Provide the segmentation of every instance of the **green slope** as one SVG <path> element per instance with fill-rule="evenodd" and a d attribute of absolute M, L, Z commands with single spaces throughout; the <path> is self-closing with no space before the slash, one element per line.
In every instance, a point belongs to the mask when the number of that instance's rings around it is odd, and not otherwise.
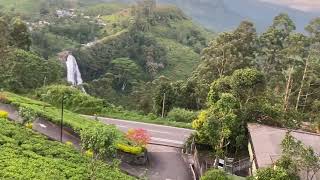
<path fill-rule="evenodd" d="M 159 76 L 163 75 L 173 80 L 181 80 L 185 79 L 190 76 L 190 72 L 192 72 L 198 65 L 200 61 L 200 55 L 194 51 L 191 47 L 188 47 L 170 39 L 161 38 L 157 38 L 158 42 L 164 47 L 166 48 L 167 53 L 168 63 L 166 67 L 159 75 Z"/>
<path fill-rule="evenodd" d="M 0 179 L 45 179 L 49 180 L 60 179 L 90 179 L 90 158 L 85 156 L 69 145 L 65 145 L 57 142 L 50 141 L 46 138 L 22 126 L 12 123 L 5 119 L 0 119 L 0 164 Z M 112 167 L 104 163 L 100 162 L 99 167 L 96 172 L 96 179 L 121 179 L 125 180 L 133 178 L 120 172 L 120 170 Z"/>

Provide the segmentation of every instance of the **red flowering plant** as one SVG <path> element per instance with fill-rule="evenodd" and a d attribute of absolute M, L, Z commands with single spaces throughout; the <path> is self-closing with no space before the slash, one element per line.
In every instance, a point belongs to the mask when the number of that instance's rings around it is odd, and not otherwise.
<path fill-rule="evenodd" d="M 146 147 L 146 146 L 150 141 L 151 139 L 149 134 L 146 130 L 142 129 L 132 129 L 128 130 L 128 131 L 126 135 L 127 139 L 131 141 L 137 145 L 139 146 Z"/>

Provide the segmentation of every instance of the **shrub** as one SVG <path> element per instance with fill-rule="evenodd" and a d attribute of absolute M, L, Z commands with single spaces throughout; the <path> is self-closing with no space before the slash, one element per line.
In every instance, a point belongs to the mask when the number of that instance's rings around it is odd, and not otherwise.
<path fill-rule="evenodd" d="M 80 132 L 81 139 L 82 143 L 82 147 L 85 149 L 91 149 L 93 152 L 94 157 L 95 155 L 95 159 L 98 159 L 103 160 L 107 158 L 112 158 L 115 156 L 116 152 L 116 142 L 120 141 L 121 135 L 119 131 L 115 126 L 99 124 L 96 124 L 96 125 L 82 129 Z"/>
<path fill-rule="evenodd" d="M 87 114 L 95 114 L 101 112 L 102 109 L 104 105 L 104 101 L 84 93 L 80 90 L 76 88 L 68 86 L 58 85 L 51 85 L 53 86 L 48 86 L 44 88 L 38 89 L 36 93 L 40 100 L 44 101 L 53 105 L 57 107 L 61 106 L 62 97 L 64 97 L 65 107 L 67 109 L 78 113 Z"/>
<path fill-rule="evenodd" d="M 29 129 L 32 129 L 33 128 L 33 124 L 29 122 L 25 124 L 25 127 Z"/>
<path fill-rule="evenodd" d="M 14 123 L 0 119 L 0 157 L 1 161 L 0 166 L 0 179 L 46 179 L 50 180 L 59 179 L 94 179 L 89 168 L 91 164 L 91 159 L 81 154 L 75 148 L 64 145 L 58 142 L 48 140 L 47 138 Z M 95 172 L 96 179 L 102 179 L 127 180 L 134 179 L 122 173 L 118 168 L 110 166 L 107 164 L 100 161 L 98 167 Z"/>
<path fill-rule="evenodd" d="M 0 118 L 2 118 L 7 119 L 8 117 L 8 112 L 4 111 L 0 111 Z"/>
<path fill-rule="evenodd" d="M 185 122 L 190 123 L 197 118 L 197 115 L 198 113 L 184 109 L 179 108 L 175 108 L 169 112 L 168 115 L 168 119 L 170 119 L 174 121 L 181 122 Z"/>
<path fill-rule="evenodd" d="M 144 150 L 144 148 L 142 147 L 136 146 L 132 146 L 120 143 L 117 144 L 117 149 L 124 152 L 131 154 L 137 155 L 141 154 Z"/>
<path fill-rule="evenodd" d="M 150 135 L 148 134 L 146 130 L 142 129 L 130 129 L 129 131 L 128 129 L 127 136 L 128 140 L 129 140 L 136 144 L 136 145 L 144 147 L 149 143 L 150 139 Z"/>
<path fill-rule="evenodd" d="M 7 96 L 5 94 L 1 93 L 0 94 L 0 103 L 7 103 L 8 101 Z"/>
<path fill-rule="evenodd" d="M 202 178 L 201 176 L 201 180 L 231 180 L 231 178 L 227 176 L 226 172 L 220 170 L 214 169 L 215 170 L 211 170 L 206 173 L 205 174 Z"/>
<path fill-rule="evenodd" d="M 272 180 L 270 179 L 279 180 L 284 180 L 291 179 L 286 170 L 280 167 L 274 168 L 268 167 L 270 168 L 260 169 L 257 172 L 257 173 L 254 178 L 256 180 Z"/>
<path fill-rule="evenodd" d="M 92 158 L 93 156 L 93 151 L 90 149 L 86 151 L 85 154 L 87 157 Z"/>
<path fill-rule="evenodd" d="M 70 141 L 66 141 L 65 145 L 66 144 L 68 146 L 73 146 L 73 143 Z"/>

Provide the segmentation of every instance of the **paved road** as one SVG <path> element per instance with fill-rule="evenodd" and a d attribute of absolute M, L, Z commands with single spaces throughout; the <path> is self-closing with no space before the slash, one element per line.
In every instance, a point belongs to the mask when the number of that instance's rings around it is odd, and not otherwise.
<path fill-rule="evenodd" d="M 190 169 L 188 165 L 183 159 L 181 155 L 181 149 L 172 147 L 161 146 L 155 145 L 148 145 L 149 168 L 149 170 L 147 174 L 148 179 L 153 180 L 193 180 L 192 175 Z"/>
<path fill-rule="evenodd" d="M 189 129 L 179 128 L 160 125 L 157 125 L 145 123 L 130 121 L 120 120 L 116 119 L 99 117 L 98 119 L 102 122 L 108 124 L 113 124 L 117 126 L 118 128 L 124 132 L 126 132 L 130 129 L 137 129 L 141 128 L 147 130 L 148 132 L 151 136 L 151 144 L 155 144 L 171 146 L 176 147 L 182 147 L 184 144 L 186 140 L 194 131 Z M 93 118 L 95 118 L 91 116 L 87 116 L 85 117 Z"/>

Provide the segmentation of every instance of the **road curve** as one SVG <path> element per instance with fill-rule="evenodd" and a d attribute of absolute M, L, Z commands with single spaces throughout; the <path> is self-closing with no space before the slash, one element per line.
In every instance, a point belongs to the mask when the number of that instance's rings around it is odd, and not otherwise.
<path fill-rule="evenodd" d="M 98 117 L 98 120 L 106 124 L 112 124 L 117 126 L 121 131 L 126 132 L 130 129 L 137 129 L 141 128 L 144 129 L 150 134 L 151 138 L 151 144 L 166 145 L 166 146 L 181 147 L 183 146 L 186 140 L 194 131 L 189 129 L 179 128 L 161 125 L 157 125 L 153 124 L 131 121 L 115 119 L 112 118 Z M 84 116 L 93 119 L 95 118 L 92 116 Z"/>

